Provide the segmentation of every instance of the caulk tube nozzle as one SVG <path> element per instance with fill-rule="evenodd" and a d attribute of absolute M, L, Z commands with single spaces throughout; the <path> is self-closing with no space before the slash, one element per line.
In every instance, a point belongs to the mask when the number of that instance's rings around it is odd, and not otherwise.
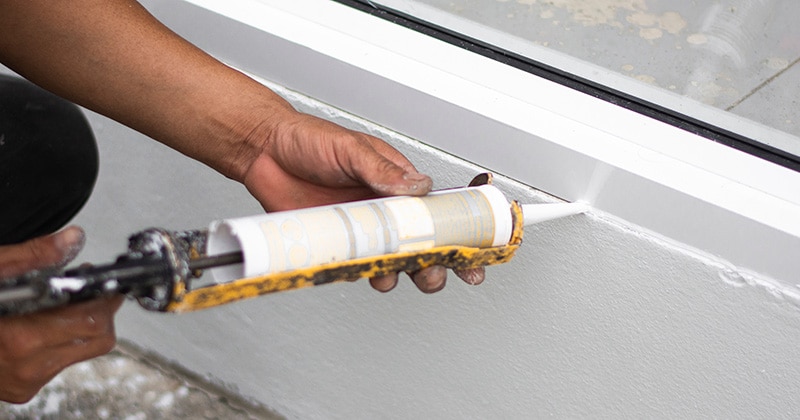
<path fill-rule="evenodd" d="M 574 203 L 560 203 L 538 204 L 530 204 L 522 205 L 522 209 L 524 218 L 524 225 L 526 226 L 542 222 L 559 218 L 583 213 L 589 210 L 589 206 L 585 203 L 579 202 Z"/>

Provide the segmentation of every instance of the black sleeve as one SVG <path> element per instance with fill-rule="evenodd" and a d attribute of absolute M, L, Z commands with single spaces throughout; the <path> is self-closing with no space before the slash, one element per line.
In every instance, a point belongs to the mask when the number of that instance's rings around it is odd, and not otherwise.
<path fill-rule="evenodd" d="M 76 215 L 90 196 L 98 173 L 98 150 L 92 131 L 83 113 L 77 106 L 22 79 L 0 74 L 0 245 L 17 243 L 58 230 Z"/>

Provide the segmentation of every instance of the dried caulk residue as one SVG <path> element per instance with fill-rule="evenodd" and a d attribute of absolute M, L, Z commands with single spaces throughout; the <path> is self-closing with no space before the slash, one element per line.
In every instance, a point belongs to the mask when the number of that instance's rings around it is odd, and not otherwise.
<path fill-rule="evenodd" d="M 675 35 L 681 32 L 687 25 L 686 20 L 679 14 L 675 12 L 666 12 L 659 17 L 659 24 L 660 28 L 665 30 L 669 33 Z"/>
<path fill-rule="evenodd" d="M 769 68 L 773 70 L 777 70 L 778 71 L 783 70 L 789 67 L 789 61 L 783 58 L 771 57 L 766 60 L 765 65 Z"/>
<path fill-rule="evenodd" d="M 644 39 L 651 40 L 661 38 L 665 32 L 675 35 L 681 32 L 687 26 L 687 22 L 683 19 L 681 15 L 675 12 L 669 12 L 659 15 L 651 13 L 641 12 L 637 12 L 627 16 L 626 20 L 630 23 L 640 27 L 639 36 Z"/>
<path fill-rule="evenodd" d="M 642 74 L 641 75 L 637 75 L 635 78 L 640 81 L 650 84 L 656 84 L 656 80 L 654 76 Z"/>
<path fill-rule="evenodd" d="M 566 9 L 570 14 L 572 19 L 586 26 L 607 25 L 615 27 L 622 27 L 623 25 L 617 18 L 617 14 L 619 10 L 626 10 L 632 12 L 642 11 L 646 8 L 644 0 L 600 0 L 589 2 L 582 0 L 549 0 L 546 3 L 561 9 Z"/>
<path fill-rule="evenodd" d="M 662 14 L 651 13 L 647 11 L 647 5 L 645 0 L 597 0 L 590 2 L 583 0 L 517 0 L 518 4 L 528 5 L 539 4 L 565 10 L 569 13 L 572 20 L 586 26 L 593 26 L 604 25 L 619 28 L 625 27 L 625 22 L 639 27 L 639 36 L 644 39 L 652 40 L 660 38 L 666 33 L 677 35 L 687 26 L 686 20 L 679 14 L 675 12 L 666 12 Z M 541 19 L 551 19 L 555 17 L 554 9 L 545 9 L 540 14 Z M 507 0 L 496 0 L 502 2 Z"/>
<path fill-rule="evenodd" d="M 704 34 L 700 33 L 696 33 L 688 36 L 686 40 L 689 44 L 694 45 L 702 45 L 707 43 L 708 41 L 708 37 Z"/>
<path fill-rule="evenodd" d="M 641 28 L 639 32 L 639 36 L 644 39 L 648 40 L 652 40 L 657 39 L 662 37 L 663 33 L 660 29 L 656 28 Z"/>

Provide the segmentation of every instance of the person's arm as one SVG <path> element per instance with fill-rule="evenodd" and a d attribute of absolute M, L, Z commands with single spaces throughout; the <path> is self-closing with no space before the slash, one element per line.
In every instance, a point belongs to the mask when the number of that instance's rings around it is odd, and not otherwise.
<path fill-rule="evenodd" d="M 381 141 L 296 112 L 286 101 L 251 79 L 217 61 L 172 32 L 156 20 L 137 2 L 130 0 L 87 0 L 64 2 L 37 0 L 15 0 L 2 2 L 0 17 L 0 61 L 32 81 L 66 98 L 117 120 L 209 165 L 229 177 L 245 183 L 268 210 L 295 208 L 364 197 L 373 194 L 425 194 L 431 189 L 431 179 L 418 173 L 401 154 Z"/>

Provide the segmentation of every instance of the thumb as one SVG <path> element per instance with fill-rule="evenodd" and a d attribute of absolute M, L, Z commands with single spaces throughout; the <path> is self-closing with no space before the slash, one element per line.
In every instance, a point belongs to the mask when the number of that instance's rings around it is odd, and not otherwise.
<path fill-rule="evenodd" d="M 347 150 L 349 159 L 356 177 L 366 184 L 376 193 L 383 196 L 400 195 L 410 195 L 419 196 L 424 195 L 431 191 L 433 183 L 429 176 L 419 173 L 409 161 L 398 151 L 383 141 L 367 136 L 369 141 L 361 144 L 362 147 Z"/>
<path fill-rule="evenodd" d="M 36 238 L 19 244 L 0 246 L 0 278 L 20 275 L 32 270 L 62 267 L 75 258 L 85 243 L 85 235 L 82 229 L 76 226 L 71 226 L 57 233 Z"/>

